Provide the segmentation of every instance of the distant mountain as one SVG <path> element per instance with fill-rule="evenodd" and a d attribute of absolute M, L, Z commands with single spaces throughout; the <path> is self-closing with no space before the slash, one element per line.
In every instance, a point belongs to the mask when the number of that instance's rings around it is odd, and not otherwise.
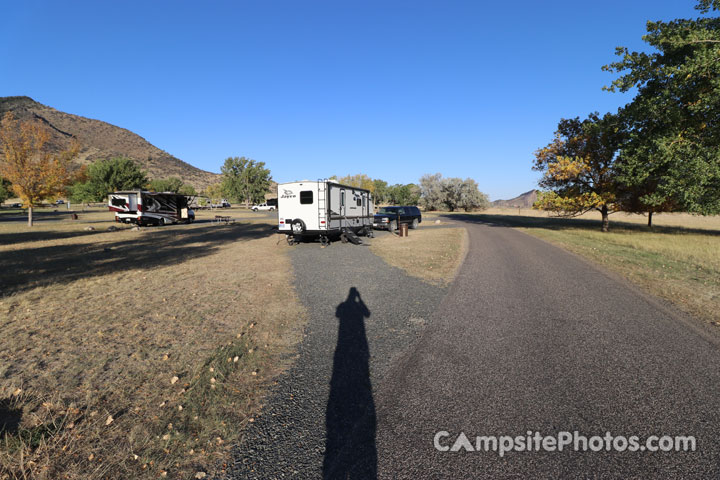
<path fill-rule="evenodd" d="M 122 156 L 134 159 L 148 172 L 151 178 L 179 177 L 199 190 L 220 180 L 220 175 L 199 169 L 154 146 L 138 135 L 128 130 L 100 121 L 62 112 L 39 103 L 28 97 L 0 97 L 0 118 L 8 111 L 13 112 L 16 118 L 22 120 L 37 120 L 46 125 L 51 133 L 50 146 L 59 150 L 65 148 L 73 136 L 77 138 L 82 147 L 77 161 L 81 164 L 88 164 L 95 160 Z"/>
<path fill-rule="evenodd" d="M 507 200 L 497 200 L 492 202 L 492 206 L 496 207 L 500 207 L 531 208 L 537 199 L 538 194 L 538 190 L 531 190 L 520 195 L 514 198 Z"/>

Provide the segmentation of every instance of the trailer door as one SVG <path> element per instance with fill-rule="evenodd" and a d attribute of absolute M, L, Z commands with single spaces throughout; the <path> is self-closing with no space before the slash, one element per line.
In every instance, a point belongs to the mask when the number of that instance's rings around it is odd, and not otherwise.
<path fill-rule="evenodd" d="M 346 214 L 346 190 L 343 188 L 340 193 L 340 212 L 342 219 L 341 217 L 340 224 L 341 228 L 346 226 L 346 218 L 345 220 Z"/>

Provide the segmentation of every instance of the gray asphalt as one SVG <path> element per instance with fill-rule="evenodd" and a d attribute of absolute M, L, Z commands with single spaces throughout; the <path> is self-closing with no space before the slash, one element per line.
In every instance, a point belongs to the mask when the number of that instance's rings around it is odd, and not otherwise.
<path fill-rule="evenodd" d="M 523 233 L 504 227 L 468 223 L 470 249 L 457 278 L 447 292 L 436 290 L 389 267 L 363 247 L 302 245 L 292 253 L 300 299 L 311 308 L 311 321 L 295 368 L 281 381 L 261 421 L 252 428 L 236 455 L 234 478 L 354 478 L 358 479 L 521 478 L 720 478 L 720 344 L 717 333 L 703 328 L 698 322 L 569 253 Z M 474 445 L 476 436 L 523 436 L 529 431 L 549 435 L 576 431 L 587 437 L 606 434 L 630 436 L 695 436 L 696 452 L 510 452 L 501 458 L 496 452 L 439 452 L 432 444 L 437 431 L 448 431 L 447 446 L 463 431 Z M 365 306 L 348 292 L 356 286 Z M 429 319 L 426 326 L 410 320 L 415 316 Z"/>
<path fill-rule="evenodd" d="M 377 469 L 380 478 L 720 478 L 720 345 L 716 335 L 658 301 L 567 252 L 518 231 L 502 227 L 468 224 L 470 243 L 468 256 L 448 295 L 442 301 L 422 337 L 385 377 L 375 393 Z M 441 444 L 450 444 L 463 431 L 475 445 L 475 436 L 498 435 L 516 436 L 538 431 L 545 435 L 577 431 L 586 436 L 603 435 L 686 435 L 696 436 L 697 452 L 510 452 L 502 458 L 494 452 L 440 452 L 433 447 L 434 433 L 444 430 L 452 435 Z"/>
<path fill-rule="evenodd" d="M 293 247 L 288 274 L 294 273 L 296 290 L 309 315 L 308 324 L 293 367 L 281 377 L 268 398 L 262 413 L 244 434 L 244 438 L 235 450 L 228 477 L 237 479 L 316 478 L 341 478 L 355 456 L 348 458 L 343 449 L 353 441 L 363 444 L 355 454 L 365 462 L 365 467 L 356 470 L 369 479 L 375 473 L 373 404 L 375 386 L 395 361 L 417 341 L 423 328 L 447 290 L 424 283 L 387 264 L 372 253 L 368 247 L 334 242 L 330 247 L 321 248 L 319 243 L 304 243 Z"/>

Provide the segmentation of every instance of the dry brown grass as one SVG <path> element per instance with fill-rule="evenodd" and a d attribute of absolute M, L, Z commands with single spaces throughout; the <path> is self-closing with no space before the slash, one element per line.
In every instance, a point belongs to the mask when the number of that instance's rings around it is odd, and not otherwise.
<path fill-rule="evenodd" d="M 4 295 L 0 300 L 0 414 L 5 425 L 0 444 L 0 478 L 158 478 L 190 478 L 199 470 L 222 468 L 221 460 L 244 426 L 259 409 L 264 389 L 287 364 L 292 347 L 300 338 L 304 315 L 293 290 L 285 242 L 278 243 L 266 220 L 246 212 L 225 212 L 243 221 L 232 226 L 202 223 L 216 212 L 199 212 L 197 224 L 106 232 L 113 215 L 106 211 L 81 214 L 80 220 L 41 221 L 31 231 L 21 224 L 0 223 L 0 280 Z M 83 231 L 85 225 L 95 226 L 96 232 Z"/>
<path fill-rule="evenodd" d="M 400 237 L 393 235 L 387 235 L 372 240 L 371 250 L 385 260 L 388 264 L 401 268 L 409 274 L 434 284 L 444 285 L 452 281 L 464 258 L 467 248 L 467 231 L 463 228 L 427 228 L 423 226 L 416 230 L 409 230 L 409 237 Z"/>

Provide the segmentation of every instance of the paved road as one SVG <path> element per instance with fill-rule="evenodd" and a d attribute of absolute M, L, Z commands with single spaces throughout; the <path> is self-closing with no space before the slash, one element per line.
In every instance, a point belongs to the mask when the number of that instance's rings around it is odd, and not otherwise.
<path fill-rule="evenodd" d="M 469 224 L 470 251 L 454 285 L 441 302 L 423 336 L 375 387 L 376 456 L 360 455 L 354 459 L 358 473 L 363 465 L 376 462 L 378 478 L 720 478 L 720 348 L 716 335 L 703 330 L 688 319 L 572 255 L 528 235 L 503 227 Z M 602 452 L 512 452 L 501 458 L 495 452 L 438 452 L 433 445 L 434 434 L 442 429 L 452 435 L 440 443 L 450 445 L 460 432 L 465 432 L 474 445 L 476 435 L 524 435 L 529 431 L 552 435 L 562 431 L 578 431 L 585 436 L 602 435 L 695 435 L 697 442 L 696 453 Z"/>

